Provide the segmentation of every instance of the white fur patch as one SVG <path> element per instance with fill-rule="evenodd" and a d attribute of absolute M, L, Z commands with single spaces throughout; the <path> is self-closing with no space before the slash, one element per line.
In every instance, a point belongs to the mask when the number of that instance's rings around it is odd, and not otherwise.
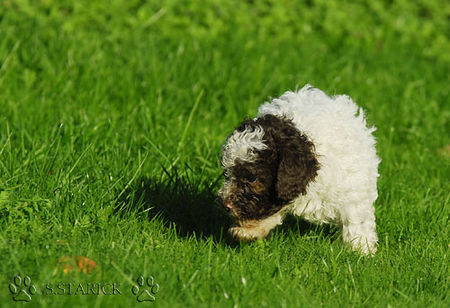
<path fill-rule="evenodd" d="M 267 146 L 263 141 L 264 132 L 263 128 L 259 126 L 253 127 L 247 126 L 244 131 L 240 132 L 234 132 L 227 140 L 223 147 L 222 164 L 225 170 L 234 166 L 237 159 L 247 162 L 252 162 L 256 157 L 255 151 L 263 150 L 267 148 Z"/>

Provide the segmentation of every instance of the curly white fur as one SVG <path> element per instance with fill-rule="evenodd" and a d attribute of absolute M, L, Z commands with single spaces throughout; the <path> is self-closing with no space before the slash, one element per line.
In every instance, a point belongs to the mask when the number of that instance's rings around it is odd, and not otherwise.
<path fill-rule="evenodd" d="M 306 194 L 300 196 L 296 199 L 282 211 L 278 212 L 269 219 L 263 220 L 258 228 L 252 228 L 252 237 L 258 238 L 258 229 L 263 233 L 281 223 L 285 213 L 291 213 L 313 223 L 332 223 L 342 226 L 342 232 L 343 240 L 355 250 L 359 250 L 366 254 L 372 254 L 376 252 L 377 237 L 373 204 L 377 197 L 377 189 L 378 165 L 380 161 L 376 154 L 375 139 L 372 134 L 375 128 L 367 128 L 363 111 L 347 95 L 339 95 L 330 97 L 320 90 L 307 85 L 297 92 L 286 92 L 280 97 L 262 105 L 259 109 L 259 117 L 268 114 L 283 116 L 291 119 L 298 129 L 314 143 L 316 153 L 320 166 L 317 177 L 308 185 Z M 249 230 L 234 230 L 234 232 L 249 232 Z M 254 138 L 251 144 L 259 144 Z"/>
<path fill-rule="evenodd" d="M 223 147 L 222 166 L 226 169 L 231 168 L 235 163 L 237 159 L 247 162 L 253 161 L 255 159 L 255 155 L 254 151 L 264 150 L 267 146 L 262 139 L 264 135 L 264 130 L 259 126 L 255 129 L 251 129 L 247 127 L 244 131 L 240 132 L 236 132 L 229 137 L 227 141 Z"/>

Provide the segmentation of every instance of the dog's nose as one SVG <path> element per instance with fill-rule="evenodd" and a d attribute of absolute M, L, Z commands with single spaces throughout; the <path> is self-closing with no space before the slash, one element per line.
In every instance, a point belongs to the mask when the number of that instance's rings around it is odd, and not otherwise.
<path fill-rule="evenodd" d="M 230 199 L 226 199 L 223 201 L 223 205 L 224 207 L 227 211 L 231 211 L 233 208 L 234 207 L 232 201 Z"/>

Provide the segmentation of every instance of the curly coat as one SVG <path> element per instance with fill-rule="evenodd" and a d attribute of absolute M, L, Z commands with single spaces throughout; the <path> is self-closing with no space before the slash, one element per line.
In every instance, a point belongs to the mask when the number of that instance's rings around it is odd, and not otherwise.
<path fill-rule="evenodd" d="M 223 201 L 224 207 L 235 220 L 235 226 L 230 229 L 232 235 L 241 240 L 263 239 L 275 226 L 280 225 L 288 213 L 314 223 L 331 223 L 342 227 L 342 239 L 353 248 L 367 254 L 375 254 L 377 241 L 375 218 L 373 205 L 378 196 L 377 189 L 378 165 L 380 161 L 376 154 L 375 139 L 371 133 L 376 129 L 367 127 L 363 111 L 347 95 L 327 96 L 324 92 L 307 85 L 297 92 L 287 92 L 280 97 L 260 106 L 258 118 L 242 122 L 227 139 L 223 146 L 222 157 L 222 164 L 225 180 L 219 194 Z"/>

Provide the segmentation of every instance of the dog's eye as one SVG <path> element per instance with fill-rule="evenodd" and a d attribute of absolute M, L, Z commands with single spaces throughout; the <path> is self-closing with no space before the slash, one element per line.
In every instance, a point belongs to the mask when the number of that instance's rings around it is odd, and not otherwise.
<path fill-rule="evenodd" d="M 256 183 L 257 179 L 255 176 L 250 176 L 247 178 L 248 182 L 252 183 Z"/>

